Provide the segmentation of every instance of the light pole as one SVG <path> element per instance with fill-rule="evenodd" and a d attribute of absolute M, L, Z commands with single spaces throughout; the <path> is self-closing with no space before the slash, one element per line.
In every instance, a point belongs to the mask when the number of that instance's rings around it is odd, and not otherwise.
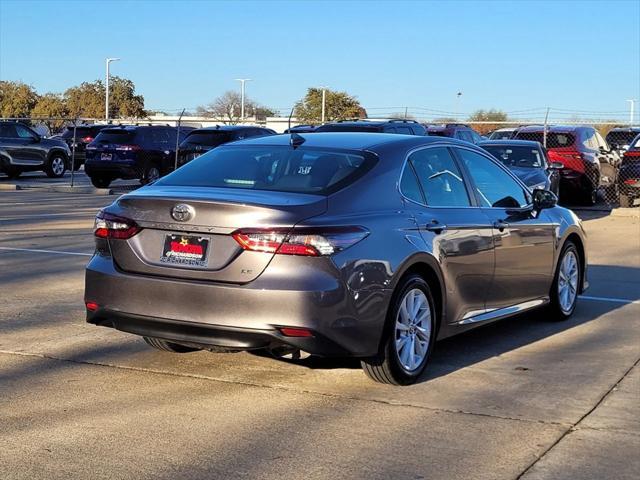
<path fill-rule="evenodd" d="M 322 100 L 321 119 L 321 123 L 324 124 L 325 122 L 326 102 L 326 89 L 324 86 L 322 89 Z"/>
<path fill-rule="evenodd" d="M 629 122 L 630 126 L 632 126 L 634 121 L 634 110 L 636 99 L 630 99 L 626 101 L 630 103 L 630 118 Z"/>
<path fill-rule="evenodd" d="M 109 69 L 110 63 L 116 61 L 120 60 L 120 58 L 106 58 L 106 80 L 105 85 L 106 83 L 105 104 L 105 119 L 109 121 L 109 84 L 110 76 Z"/>
<path fill-rule="evenodd" d="M 245 84 L 247 81 L 251 81 L 251 79 L 234 79 L 237 81 L 241 82 L 241 111 L 240 120 L 244 122 L 245 114 Z"/>
<path fill-rule="evenodd" d="M 460 104 L 461 98 L 463 94 L 460 90 L 456 95 L 457 99 L 456 106 L 456 115 L 457 117 L 460 113 Z"/>

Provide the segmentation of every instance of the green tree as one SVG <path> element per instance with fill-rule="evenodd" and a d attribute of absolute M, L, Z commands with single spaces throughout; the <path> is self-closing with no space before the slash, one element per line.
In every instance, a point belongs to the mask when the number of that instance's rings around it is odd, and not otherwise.
<path fill-rule="evenodd" d="M 366 110 L 361 106 L 356 97 L 352 96 L 345 92 L 335 91 L 327 89 L 325 93 L 325 121 L 331 121 L 342 120 L 352 118 L 367 118 Z M 320 123 L 322 115 L 322 89 L 318 88 L 309 88 L 305 97 L 296 103 L 294 114 L 299 122 L 310 123 Z"/>
<path fill-rule="evenodd" d="M 65 102 L 60 94 L 47 93 L 39 98 L 35 106 L 30 113 L 32 117 L 40 118 L 44 119 L 40 122 L 45 124 L 50 132 L 58 131 L 64 124 L 64 120 L 60 119 L 66 116 L 67 112 Z M 50 119 L 52 117 L 57 117 L 58 119 L 54 120 Z"/>
<path fill-rule="evenodd" d="M 29 117 L 38 100 L 38 96 L 35 90 L 30 86 L 22 82 L 4 81 L 0 81 L 0 116 L 7 118 Z"/>
<path fill-rule="evenodd" d="M 135 84 L 131 80 L 113 76 L 110 81 L 110 117 L 115 118 L 139 118 L 147 116 L 144 106 L 144 97 L 141 95 L 136 95 L 135 88 Z"/>
<path fill-rule="evenodd" d="M 64 94 L 64 98 L 69 114 L 74 117 L 101 118 L 105 117 L 105 87 L 101 79 L 93 82 L 83 82 L 78 86 L 69 88 Z M 110 79 L 110 118 L 124 118 L 129 117 L 138 118 L 147 116 L 144 107 L 144 99 L 142 95 L 136 95 L 134 83 L 130 80 L 114 76 Z"/>
<path fill-rule="evenodd" d="M 99 80 L 92 82 L 83 82 L 78 86 L 72 87 L 66 90 L 63 95 L 69 115 L 75 117 L 98 118 L 103 118 L 105 115 L 104 103 L 105 99 L 105 89 L 104 84 Z"/>

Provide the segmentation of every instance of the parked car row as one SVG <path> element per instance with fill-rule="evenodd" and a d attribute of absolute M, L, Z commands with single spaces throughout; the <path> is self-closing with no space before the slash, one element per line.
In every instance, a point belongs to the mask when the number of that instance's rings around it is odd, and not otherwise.
<path fill-rule="evenodd" d="M 420 123 L 409 119 L 375 120 L 366 119 L 332 122 L 319 126 L 301 125 L 287 129 L 289 133 L 367 132 L 455 138 L 484 148 L 505 164 L 531 188 L 546 188 L 570 202 L 577 200 L 594 205 L 601 190 L 613 201 L 620 200 L 621 205 L 633 204 L 636 189 L 627 177 L 629 171 L 635 171 L 635 159 L 627 161 L 622 176 L 623 157 L 640 133 L 640 127 L 615 127 L 603 138 L 595 128 L 588 126 L 550 126 L 528 125 L 497 129 L 484 138 L 467 125 L 458 123 L 438 125 Z M 83 125 L 67 128 L 60 136 L 45 139 L 27 126 L 13 122 L 2 122 L 0 128 L 0 170 L 14 179 L 24 171 L 43 170 L 51 177 L 60 177 L 70 168 L 78 169 L 83 165 L 94 186 L 105 189 L 116 179 L 139 179 L 142 184 L 152 182 L 214 148 L 229 142 L 260 136 L 275 135 L 275 131 L 263 127 L 241 125 L 200 128 L 184 127 L 178 128 L 166 125 Z M 71 154 L 75 148 L 72 164 Z"/>

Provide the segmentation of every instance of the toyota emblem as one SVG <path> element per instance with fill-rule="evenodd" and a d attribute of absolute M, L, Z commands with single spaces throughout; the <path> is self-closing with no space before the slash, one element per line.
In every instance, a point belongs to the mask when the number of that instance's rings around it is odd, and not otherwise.
<path fill-rule="evenodd" d="M 171 215 L 176 221 L 185 222 L 191 219 L 195 216 L 195 210 L 190 205 L 184 204 L 178 204 L 173 207 L 171 211 Z"/>

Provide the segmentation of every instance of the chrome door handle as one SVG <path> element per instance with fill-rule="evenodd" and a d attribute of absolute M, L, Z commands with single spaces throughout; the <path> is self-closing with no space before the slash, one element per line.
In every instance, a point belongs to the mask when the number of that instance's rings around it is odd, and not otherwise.
<path fill-rule="evenodd" d="M 509 224 L 501 220 L 500 220 L 493 222 L 493 227 L 497 229 L 501 232 L 502 232 L 507 228 L 509 227 Z"/>
<path fill-rule="evenodd" d="M 447 226 L 436 221 L 432 221 L 432 222 L 426 225 L 425 228 L 428 232 L 429 231 L 436 233 L 440 233 L 445 230 L 446 230 Z"/>

